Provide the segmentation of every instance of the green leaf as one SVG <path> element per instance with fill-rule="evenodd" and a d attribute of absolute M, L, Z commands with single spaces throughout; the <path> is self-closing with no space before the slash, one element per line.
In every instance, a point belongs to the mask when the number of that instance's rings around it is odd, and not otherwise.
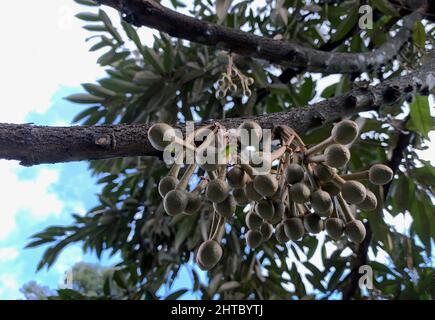
<path fill-rule="evenodd" d="M 232 290 L 239 288 L 242 285 L 237 281 L 228 281 L 230 282 L 226 282 L 221 285 L 218 290 L 220 292 Z"/>
<path fill-rule="evenodd" d="M 408 209 L 409 205 L 413 200 L 415 191 L 415 186 L 412 180 L 408 179 L 406 175 L 400 175 L 399 180 L 394 183 L 392 190 L 394 195 L 391 199 L 394 205 L 394 212 L 392 212 L 393 216 L 397 213 L 401 212 Z"/>
<path fill-rule="evenodd" d="M 86 83 L 82 84 L 82 87 L 91 94 L 105 98 L 111 97 L 115 97 L 117 95 L 115 91 L 110 90 L 98 85 L 90 83 Z"/>
<path fill-rule="evenodd" d="M 84 29 L 89 31 L 104 32 L 108 31 L 106 27 L 103 25 L 87 25 L 83 26 Z"/>
<path fill-rule="evenodd" d="M 414 179 L 419 183 L 432 188 L 435 190 L 435 168 L 429 164 L 423 167 L 413 169 L 410 174 L 412 177 Z"/>
<path fill-rule="evenodd" d="M 163 58 L 163 65 L 166 72 L 170 72 L 172 69 L 174 64 L 175 56 L 173 48 L 173 44 L 170 39 L 170 38 L 163 34 L 162 33 L 162 37 L 166 45 L 164 49 Z"/>
<path fill-rule="evenodd" d="M 98 5 L 95 1 L 91 0 L 74 0 L 76 3 L 81 4 L 87 6 L 98 6 Z"/>
<path fill-rule="evenodd" d="M 344 38 L 349 31 L 354 27 L 358 20 L 358 8 L 356 7 L 351 11 L 349 12 L 347 16 L 339 25 L 336 31 L 332 36 L 331 38 L 331 42 L 335 42 L 340 40 Z"/>
<path fill-rule="evenodd" d="M 104 78 L 106 79 L 99 80 L 100 84 L 107 89 L 115 91 L 119 93 L 142 93 L 143 89 L 128 81 L 123 80 L 114 78 Z"/>
<path fill-rule="evenodd" d="M 348 75 L 342 75 L 342 76 L 339 82 L 335 88 L 335 96 L 338 96 L 350 90 L 350 79 Z"/>
<path fill-rule="evenodd" d="M 134 28 L 129 24 L 123 20 L 122 19 L 121 24 L 129 39 L 133 41 L 138 49 L 141 51 L 143 50 L 142 45 L 138 34 Z"/>
<path fill-rule="evenodd" d="M 73 123 L 78 122 L 83 119 L 89 116 L 90 116 L 96 112 L 97 112 L 100 107 L 98 106 L 94 106 L 96 107 L 93 107 L 86 109 L 75 116 L 72 121 Z"/>
<path fill-rule="evenodd" d="M 130 53 L 128 52 L 117 52 L 113 49 L 112 49 L 101 56 L 96 62 L 102 66 L 104 66 L 109 65 L 117 61 L 124 59 L 129 56 Z"/>
<path fill-rule="evenodd" d="M 149 63 L 157 72 L 162 73 L 164 72 L 164 69 L 161 61 L 159 57 L 155 52 L 155 51 L 147 47 L 145 47 L 143 51 L 143 55 L 145 62 Z"/>
<path fill-rule="evenodd" d="M 76 14 L 75 17 L 82 20 L 87 21 L 101 21 L 101 20 L 98 14 L 93 13 L 89 12 L 83 12 Z"/>
<path fill-rule="evenodd" d="M 424 27 L 421 21 L 416 21 L 414 24 L 413 29 L 413 33 L 412 35 L 414 44 L 420 47 L 420 48 L 424 48 L 425 46 L 426 39 L 426 35 Z"/>
<path fill-rule="evenodd" d="M 175 300 L 177 299 L 187 292 L 189 291 L 186 289 L 181 289 L 179 290 L 178 290 L 172 293 L 165 298 L 165 300 Z"/>
<path fill-rule="evenodd" d="M 175 236 L 174 245 L 175 249 L 179 249 L 183 243 L 187 238 L 191 232 L 195 224 L 196 220 L 194 216 L 185 216 L 187 217 L 182 217 L 184 218 L 179 225 L 177 229 L 177 232 Z"/>
<path fill-rule="evenodd" d="M 314 94 L 315 84 L 311 77 L 312 76 L 305 78 L 303 83 L 300 88 L 299 97 L 300 100 L 303 105 L 308 104 L 309 101 L 313 98 Z"/>
<path fill-rule="evenodd" d="M 54 241 L 53 240 L 52 238 L 48 238 L 46 239 L 42 239 L 38 240 L 28 243 L 25 247 L 26 249 L 29 248 L 37 247 L 43 244 L 50 242 Z"/>
<path fill-rule="evenodd" d="M 322 93 L 321 92 L 321 97 L 324 98 L 329 98 L 334 96 L 335 94 L 336 89 L 338 85 L 338 83 L 336 83 L 331 85 L 330 85 L 324 89 Z"/>
<path fill-rule="evenodd" d="M 80 293 L 80 292 L 70 289 L 58 289 L 57 291 L 60 298 L 64 300 L 83 300 L 87 298 Z"/>
<path fill-rule="evenodd" d="M 373 6 L 383 13 L 392 16 L 400 16 L 399 12 L 396 9 L 388 0 L 373 0 L 371 1 L 373 5 Z"/>
<path fill-rule="evenodd" d="M 377 271 L 381 273 L 389 274 L 391 275 L 395 275 L 395 273 L 388 266 L 383 264 L 376 261 L 372 261 L 369 263 L 372 268 Z"/>
<path fill-rule="evenodd" d="M 150 81 L 154 81 L 158 80 L 161 81 L 162 79 L 163 78 L 159 75 L 153 72 L 148 70 L 144 70 L 137 73 L 136 74 L 133 81 L 138 84 L 145 84 L 143 85 L 149 84 Z"/>
<path fill-rule="evenodd" d="M 271 93 L 276 94 L 289 94 L 289 87 L 286 85 L 282 83 L 274 83 L 267 85 L 267 89 L 271 91 Z"/>
<path fill-rule="evenodd" d="M 370 226 L 373 232 L 374 241 L 380 241 L 384 244 L 384 249 L 388 252 L 392 251 L 393 246 L 391 233 L 388 226 L 384 220 L 383 203 L 382 199 L 383 194 L 381 191 L 381 187 L 377 187 L 372 190 L 375 194 L 378 200 L 378 206 L 375 211 L 367 215 L 367 218 L 370 224 Z"/>
<path fill-rule="evenodd" d="M 101 97 L 96 96 L 89 94 L 73 94 L 71 95 L 66 97 L 65 99 L 71 102 L 75 103 L 84 104 L 102 103 L 105 99 Z"/>
<path fill-rule="evenodd" d="M 425 247 L 426 252 L 430 255 L 431 251 L 431 227 L 430 227 L 434 220 L 433 207 L 430 199 L 428 200 L 424 197 L 418 197 L 411 203 L 410 212 L 413 219 L 412 228 L 419 237 L 423 243 Z"/>
<path fill-rule="evenodd" d="M 216 14 L 218 18 L 218 23 L 221 24 L 225 19 L 228 13 L 228 10 L 231 5 L 232 1 L 233 0 L 217 0 L 216 3 Z"/>
<path fill-rule="evenodd" d="M 123 271 L 122 270 L 118 270 L 113 273 L 113 279 L 116 284 L 117 285 L 121 288 L 123 289 L 127 289 L 128 287 L 128 283 L 125 275 Z"/>
<path fill-rule="evenodd" d="M 96 51 L 104 47 L 109 46 L 114 47 L 114 46 L 111 40 L 105 36 L 101 36 L 101 41 L 94 44 L 89 50 L 90 52 Z"/>
<path fill-rule="evenodd" d="M 117 43 L 124 43 L 124 42 L 121 36 L 113 25 L 109 17 L 104 11 L 100 9 L 99 11 L 99 15 L 101 19 L 104 23 L 105 27 L 106 27 L 108 32 L 119 42 Z"/>
<path fill-rule="evenodd" d="M 414 96 L 413 100 L 410 106 L 410 120 L 407 125 L 408 129 L 410 129 L 418 132 L 427 138 L 429 132 L 432 128 L 432 124 L 433 120 L 430 114 L 430 108 L 428 98 L 427 96 Z"/>

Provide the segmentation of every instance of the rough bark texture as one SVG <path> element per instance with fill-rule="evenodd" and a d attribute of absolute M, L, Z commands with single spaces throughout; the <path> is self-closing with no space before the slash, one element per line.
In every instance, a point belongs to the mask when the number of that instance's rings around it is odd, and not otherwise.
<path fill-rule="evenodd" d="M 22 165 L 30 166 L 38 164 L 132 156 L 156 156 L 160 154 L 150 144 L 147 137 L 148 124 L 58 127 L 36 126 L 28 124 L 0 124 L 0 159 L 20 160 Z M 272 128 L 277 125 L 284 124 L 289 126 L 299 133 L 304 133 L 314 128 L 322 125 L 362 111 L 375 110 L 383 106 L 395 104 L 399 105 L 403 100 L 408 99 L 415 93 L 420 92 L 426 93 L 431 90 L 435 84 L 435 54 L 428 61 L 428 62 L 418 70 L 407 75 L 388 80 L 375 86 L 355 89 L 343 95 L 322 101 L 306 107 L 294 108 L 287 112 L 267 114 L 256 117 L 245 117 L 216 120 L 228 128 L 235 128 L 246 119 L 256 120 L 263 128 Z M 209 124 L 215 120 L 208 120 L 197 124 L 197 126 Z M 182 128 L 182 123 L 174 126 Z"/>
<path fill-rule="evenodd" d="M 419 12 L 414 12 L 404 18 L 403 26 L 396 36 L 372 52 L 358 53 L 326 52 L 305 47 L 294 43 L 262 37 L 249 33 L 202 21 L 197 19 L 174 11 L 164 7 L 152 0 L 97 0 L 98 3 L 110 6 L 122 12 L 126 21 L 137 26 L 147 26 L 169 34 L 171 36 L 222 49 L 226 49 L 238 54 L 266 60 L 278 64 L 296 67 L 302 67 L 309 71 L 328 73 L 360 73 L 376 69 L 394 59 L 402 47 L 410 38 L 414 22 L 422 17 Z"/>

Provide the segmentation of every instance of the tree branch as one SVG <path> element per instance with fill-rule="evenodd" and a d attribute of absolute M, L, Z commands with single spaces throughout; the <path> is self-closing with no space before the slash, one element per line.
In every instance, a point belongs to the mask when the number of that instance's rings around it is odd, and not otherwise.
<path fill-rule="evenodd" d="M 174 37 L 184 39 L 201 44 L 229 50 L 238 54 L 266 60 L 281 65 L 304 68 L 308 71 L 328 73 L 360 73 L 376 69 L 394 59 L 402 47 L 410 38 L 414 22 L 422 17 L 417 11 L 405 17 L 402 29 L 391 39 L 374 51 L 365 53 L 353 53 L 327 52 L 305 47 L 294 43 L 266 38 L 250 33 L 206 22 L 177 12 L 164 7 L 152 0 L 97 0 L 98 3 L 110 6 L 120 11 L 126 21 L 137 26 L 147 26 L 169 34 Z"/>
<path fill-rule="evenodd" d="M 60 127 L 37 126 L 26 124 L 0 124 L 0 159 L 20 160 L 22 165 L 29 166 L 38 164 L 135 156 L 157 156 L 162 155 L 152 147 L 147 138 L 147 131 L 151 124 L 84 126 Z M 410 74 L 392 79 L 371 87 L 353 89 L 345 94 L 304 107 L 294 108 L 287 112 L 272 113 L 254 117 L 229 118 L 218 122 L 228 128 L 235 128 L 246 119 L 256 120 L 263 128 L 272 128 L 277 125 L 284 124 L 290 126 L 298 133 L 304 133 L 317 127 L 363 111 L 374 110 L 387 105 L 398 104 L 418 92 L 425 92 L 432 90 L 435 80 L 435 54 L 433 54 L 424 66 Z M 214 122 L 216 120 L 207 120 L 195 125 L 200 126 Z M 183 124 L 176 124 L 176 128 L 183 128 Z"/>

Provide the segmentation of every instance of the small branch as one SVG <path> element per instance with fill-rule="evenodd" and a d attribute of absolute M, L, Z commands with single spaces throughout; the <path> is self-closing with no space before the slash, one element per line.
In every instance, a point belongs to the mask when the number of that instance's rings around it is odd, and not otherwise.
<path fill-rule="evenodd" d="M 365 53 L 353 53 L 327 52 L 305 47 L 295 43 L 272 39 L 210 23 L 185 15 L 169 9 L 152 0 L 97 0 L 98 3 L 110 6 L 120 11 L 126 21 L 137 26 L 146 26 L 166 33 L 173 37 L 187 40 L 197 43 L 222 49 L 226 49 L 238 54 L 266 60 L 281 65 L 295 67 L 302 67 L 308 71 L 328 73 L 360 73 L 376 69 L 394 59 L 402 47 L 410 38 L 414 22 L 421 18 L 421 14 L 416 11 L 405 17 L 402 29 L 391 39 L 374 51 Z"/>

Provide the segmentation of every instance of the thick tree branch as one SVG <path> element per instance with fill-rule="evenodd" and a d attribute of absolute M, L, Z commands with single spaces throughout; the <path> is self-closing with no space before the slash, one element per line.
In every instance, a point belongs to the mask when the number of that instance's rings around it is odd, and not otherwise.
<path fill-rule="evenodd" d="M 328 73 L 360 73 L 372 70 L 393 60 L 405 43 L 409 40 L 414 22 L 421 17 L 420 13 L 415 12 L 405 17 L 402 29 L 391 39 L 374 51 L 365 53 L 354 53 L 326 52 L 306 47 L 290 42 L 261 37 L 252 33 L 245 32 L 206 22 L 174 11 L 164 7 L 152 0 L 97 0 L 98 3 L 110 6 L 122 12 L 125 20 L 137 26 L 147 26 L 169 34 L 171 36 L 210 46 L 229 50 L 238 54 L 266 60 L 281 65 L 304 68 L 309 71 Z"/>
<path fill-rule="evenodd" d="M 0 124 L 0 159 L 20 160 L 22 165 L 30 166 L 36 164 L 135 156 L 158 156 L 158 152 L 152 148 L 147 138 L 148 124 L 89 126 L 56 127 L 38 126 L 27 124 Z M 435 55 L 432 56 L 426 64 L 418 70 L 407 75 L 392 79 L 371 87 L 354 89 L 343 95 L 329 99 L 304 107 L 294 108 L 287 112 L 272 113 L 254 117 L 230 118 L 218 122 L 229 128 L 235 128 L 247 118 L 255 120 L 264 128 L 272 128 L 277 125 L 284 124 L 290 126 L 298 133 L 304 133 L 314 128 L 362 111 L 375 110 L 385 105 L 399 104 L 416 92 L 426 92 L 432 89 L 435 82 Z M 208 124 L 215 120 L 208 120 L 197 124 L 197 126 Z M 182 128 L 183 124 L 179 124 L 175 127 Z"/>

